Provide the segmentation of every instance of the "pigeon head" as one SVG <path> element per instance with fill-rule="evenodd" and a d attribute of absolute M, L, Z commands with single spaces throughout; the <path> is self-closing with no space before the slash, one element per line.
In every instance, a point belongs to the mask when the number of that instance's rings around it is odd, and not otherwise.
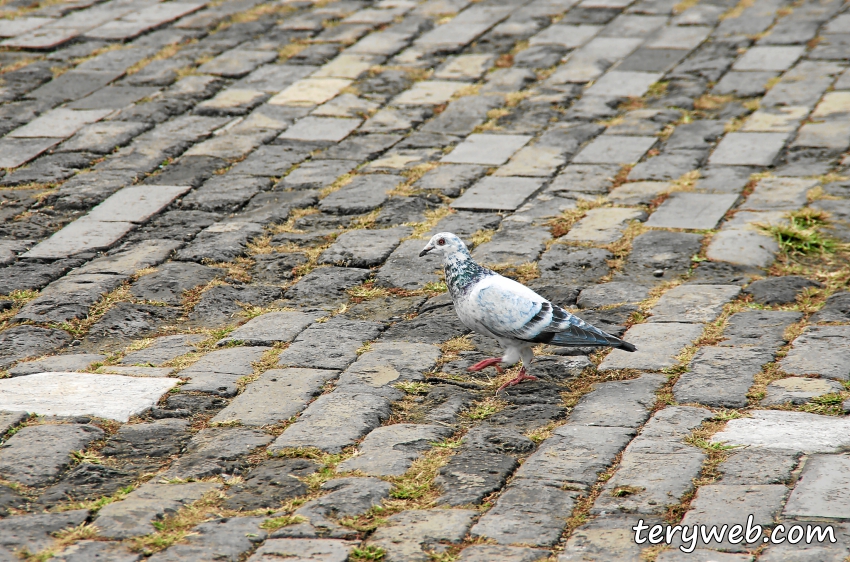
<path fill-rule="evenodd" d="M 420 257 L 430 253 L 437 254 L 441 256 L 444 262 L 449 258 L 458 256 L 469 257 L 469 253 L 463 241 L 453 233 L 443 232 L 434 235 L 429 242 L 420 253 Z"/>

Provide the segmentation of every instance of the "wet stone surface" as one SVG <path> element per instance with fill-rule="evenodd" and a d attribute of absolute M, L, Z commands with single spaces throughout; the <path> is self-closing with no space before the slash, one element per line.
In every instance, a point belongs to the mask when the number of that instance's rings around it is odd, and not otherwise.
<path fill-rule="evenodd" d="M 0 496 L 0 560 L 159 562 L 383 559 L 388 562 L 581 560 L 844 561 L 850 554 L 847 504 L 850 303 L 845 242 L 850 241 L 848 13 L 841 2 L 609 0 L 603 1 L 396 0 L 161 2 L 10 2 L 0 6 Z M 455 232 L 479 261 L 595 326 L 638 347 L 636 352 L 534 343 L 533 380 L 496 391 L 517 369 L 468 371 L 476 362 L 506 354 L 498 340 L 472 332 L 455 313 L 439 256 L 418 254 L 437 232 Z M 836 528 L 837 543 L 765 545 L 700 544 L 692 555 L 633 542 L 634 523 L 743 523 L 750 512 L 767 525 L 815 519 Z"/>

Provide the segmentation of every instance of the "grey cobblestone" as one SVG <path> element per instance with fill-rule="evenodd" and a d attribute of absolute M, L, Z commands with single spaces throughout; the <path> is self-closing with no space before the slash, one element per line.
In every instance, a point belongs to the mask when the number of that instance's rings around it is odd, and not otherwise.
<path fill-rule="evenodd" d="M 675 523 L 736 521 L 751 511 L 768 525 L 818 518 L 836 527 L 836 544 L 766 546 L 758 560 L 843 560 L 850 552 L 842 496 L 848 374 L 845 242 L 850 239 L 847 173 L 850 21 L 842 2 L 619 0 L 496 0 L 133 2 L 36 3 L 11 0 L 0 9 L 0 368 L 0 472 L 0 558 L 155 560 L 346 560 L 357 547 L 391 562 L 446 557 L 461 560 L 745 560 L 753 556 L 732 545 L 708 545 L 687 556 L 673 547 L 659 553 L 634 543 L 632 527 L 640 516 L 650 524 L 689 508 Z M 461 324 L 444 292 L 438 263 L 418 256 L 426 238 L 446 230 L 460 235 L 478 259 L 639 349 L 601 354 L 590 348 L 541 350 L 531 370 L 542 379 L 490 396 L 499 378 L 465 369 L 499 350 Z M 828 240 L 826 252 L 801 255 L 777 237 L 799 225 Z M 159 523 L 179 512 L 190 517 L 184 537 L 166 547 Z M 55 533 L 90 521 L 100 540 L 62 539 Z"/>

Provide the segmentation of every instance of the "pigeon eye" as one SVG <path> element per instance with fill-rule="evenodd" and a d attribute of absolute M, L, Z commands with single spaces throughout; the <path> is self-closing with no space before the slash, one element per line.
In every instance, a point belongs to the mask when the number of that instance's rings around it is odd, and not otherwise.
<path fill-rule="evenodd" d="M 439 239 L 437 243 L 438 245 L 443 246 L 445 245 L 445 239 Z"/>

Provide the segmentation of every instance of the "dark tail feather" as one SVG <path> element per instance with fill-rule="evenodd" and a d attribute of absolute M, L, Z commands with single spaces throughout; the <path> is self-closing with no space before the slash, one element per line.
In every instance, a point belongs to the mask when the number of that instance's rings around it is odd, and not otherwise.
<path fill-rule="evenodd" d="M 637 351 L 637 349 L 633 344 L 620 340 L 620 344 L 618 347 L 623 350 L 629 352 L 633 352 Z"/>

